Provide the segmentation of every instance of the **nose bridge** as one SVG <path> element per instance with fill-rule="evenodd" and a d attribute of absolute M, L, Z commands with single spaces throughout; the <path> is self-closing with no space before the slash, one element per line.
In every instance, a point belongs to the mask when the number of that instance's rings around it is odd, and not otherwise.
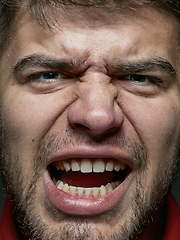
<path fill-rule="evenodd" d="M 120 107 L 116 101 L 117 92 L 116 87 L 112 85 L 110 81 L 110 77 L 104 74 L 94 73 L 89 73 L 86 77 L 82 79 L 82 81 L 78 83 L 78 97 L 76 101 L 69 107 L 68 117 L 70 124 L 77 128 L 77 127 L 82 126 L 87 130 L 94 134 L 100 134 L 114 128 L 118 127 L 122 124 L 123 120 L 123 114 Z"/>
<path fill-rule="evenodd" d="M 101 73 L 95 72 L 89 72 L 85 77 L 81 79 L 83 84 L 79 87 L 79 96 L 86 106 L 89 106 L 92 111 L 95 112 L 98 110 L 99 114 L 107 109 L 112 107 L 112 106 L 117 95 L 117 91 L 116 87 L 111 84 L 111 79 L 106 73 L 100 72 Z"/>
<path fill-rule="evenodd" d="M 88 85 L 86 89 L 85 90 L 81 92 L 81 95 L 80 102 L 84 105 L 82 106 L 86 108 L 82 111 L 86 112 L 87 119 L 91 119 L 91 118 L 98 122 L 102 121 L 102 117 L 104 122 L 108 116 L 109 122 L 111 117 L 113 109 L 113 99 L 114 97 L 112 92 L 111 94 L 108 88 L 108 84 L 98 82 L 98 84 L 91 86 Z"/>
<path fill-rule="evenodd" d="M 113 90 L 112 84 L 109 82 L 111 81 L 110 77 L 103 73 L 89 73 L 85 78 L 84 85 L 83 83 L 79 88 L 79 96 L 82 97 L 83 101 L 87 101 L 87 103 L 91 104 L 91 101 L 96 101 L 96 106 L 93 107 L 99 106 L 97 105 L 103 103 L 101 104 L 107 105 L 111 98 L 113 99 L 115 94 L 116 94 L 115 87 Z M 82 78 L 82 84 L 83 82 L 84 78 Z"/>

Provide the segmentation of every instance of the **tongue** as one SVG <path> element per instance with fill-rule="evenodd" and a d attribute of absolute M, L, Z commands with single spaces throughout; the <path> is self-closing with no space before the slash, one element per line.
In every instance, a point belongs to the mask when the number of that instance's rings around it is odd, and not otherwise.
<path fill-rule="evenodd" d="M 99 187 L 102 185 L 106 185 L 107 183 L 111 183 L 113 180 L 114 173 L 112 172 L 94 173 L 84 173 L 71 171 L 67 172 L 65 171 L 61 171 L 61 180 L 69 185 L 73 186 L 84 187 L 88 188 L 88 187 L 92 188 L 93 187 Z"/>

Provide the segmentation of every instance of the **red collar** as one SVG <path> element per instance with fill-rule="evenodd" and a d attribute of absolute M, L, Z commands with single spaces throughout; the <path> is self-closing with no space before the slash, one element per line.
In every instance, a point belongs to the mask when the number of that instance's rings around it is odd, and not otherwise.
<path fill-rule="evenodd" d="M 163 238 L 162 240 L 180 240 L 180 210 L 176 201 L 172 195 L 173 194 L 169 194 L 166 205 L 167 212 L 166 217 L 166 223 Z M 18 235 L 13 216 L 12 212 L 13 212 L 12 206 L 8 200 L 7 200 L 4 207 L 1 221 L 0 232 L 0 240 L 19 240 L 19 239 Z"/>
<path fill-rule="evenodd" d="M 5 203 L 3 211 L 1 220 L 0 233 L 0 240 L 19 240 L 19 238 L 13 215 L 13 209 L 11 204 L 8 199 L 7 199 Z"/>
<path fill-rule="evenodd" d="M 172 194 L 169 194 L 166 205 L 166 223 L 163 238 L 162 240 L 180 240 L 180 208 L 179 208 L 177 203 L 175 199 Z"/>

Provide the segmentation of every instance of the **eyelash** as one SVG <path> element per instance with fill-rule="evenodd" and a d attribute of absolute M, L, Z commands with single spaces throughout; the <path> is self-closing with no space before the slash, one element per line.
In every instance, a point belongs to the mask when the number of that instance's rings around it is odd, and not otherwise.
<path fill-rule="evenodd" d="M 68 77 L 63 74 L 58 73 L 58 71 L 45 71 L 47 72 L 42 72 L 36 73 L 31 75 L 26 78 L 26 82 L 32 82 L 30 81 L 41 80 L 39 79 L 44 77 L 42 76 L 48 76 L 49 73 L 49 78 L 48 77 L 43 79 L 46 81 L 47 80 L 51 81 L 49 80 L 52 79 L 60 79 L 58 78 L 64 79 L 66 76 L 66 78 Z M 54 78 L 53 76 L 51 77 L 50 75 L 54 75 L 52 74 L 55 74 Z"/>
<path fill-rule="evenodd" d="M 149 85 L 160 86 L 158 87 L 162 86 L 162 82 L 159 78 L 151 76 L 140 74 L 131 74 L 127 75 L 118 77 L 115 78 L 124 81 L 128 80 L 140 85 L 144 86 Z M 44 71 L 46 72 L 41 72 L 33 74 L 27 77 L 25 82 L 29 82 L 38 81 L 40 82 L 42 77 L 44 76 L 43 82 L 44 81 L 45 83 L 49 83 L 57 81 L 57 79 L 64 79 L 73 78 L 73 76 L 68 76 L 68 74 L 64 74 L 60 73 L 57 71 Z M 49 79 L 48 77 L 49 74 Z M 140 79 L 137 79 L 138 78 Z"/>
<path fill-rule="evenodd" d="M 159 78 L 151 76 L 140 74 L 131 74 L 129 75 L 123 76 L 118 78 L 118 79 L 123 80 L 128 80 L 136 83 L 137 84 L 141 84 L 145 85 L 146 84 L 151 84 L 155 85 L 160 86 L 162 85 L 162 81 Z M 130 79 L 133 78 L 134 77 L 136 78 L 137 77 L 141 78 L 139 80 L 135 79 L 134 80 Z"/>

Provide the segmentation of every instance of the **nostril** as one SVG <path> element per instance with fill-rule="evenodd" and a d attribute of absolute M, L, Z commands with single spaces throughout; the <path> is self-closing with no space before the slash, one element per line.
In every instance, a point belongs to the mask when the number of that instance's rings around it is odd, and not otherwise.
<path fill-rule="evenodd" d="M 124 115 L 119 105 L 115 102 L 109 97 L 105 97 L 104 95 L 96 96 L 96 99 L 94 95 L 92 96 L 90 95 L 81 97 L 68 108 L 68 121 L 69 123 L 74 129 L 87 132 L 92 135 L 103 135 L 110 132 L 112 133 L 113 132 L 121 127 L 124 121 Z"/>
<path fill-rule="evenodd" d="M 75 129 L 77 129 L 83 131 L 87 131 L 85 132 L 90 131 L 90 129 L 84 125 L 78 123 L 74 123 L 72 124 L 71 122 L 71 126 Z"/>
<path fill-rule="evenodd" d="M 104 141 L 107 136 L 117 134 L 118 131 L 120 131 L 120 127 L 118 130 L 117 127 L 108 128 L 106 131 L 102 131 L 102 130 L 100 127 L 99 129 L 97 128 L 93 129 L 81 124 L 75 123 L 70 125 L 72 126 L 72 128 L 77 130 L 82 133 L 86 133 L 87 134 L 93 138 L 94 138 L 94 140 L 98 141 L 102 141 L 102 139 L 104 139 Z"/>

